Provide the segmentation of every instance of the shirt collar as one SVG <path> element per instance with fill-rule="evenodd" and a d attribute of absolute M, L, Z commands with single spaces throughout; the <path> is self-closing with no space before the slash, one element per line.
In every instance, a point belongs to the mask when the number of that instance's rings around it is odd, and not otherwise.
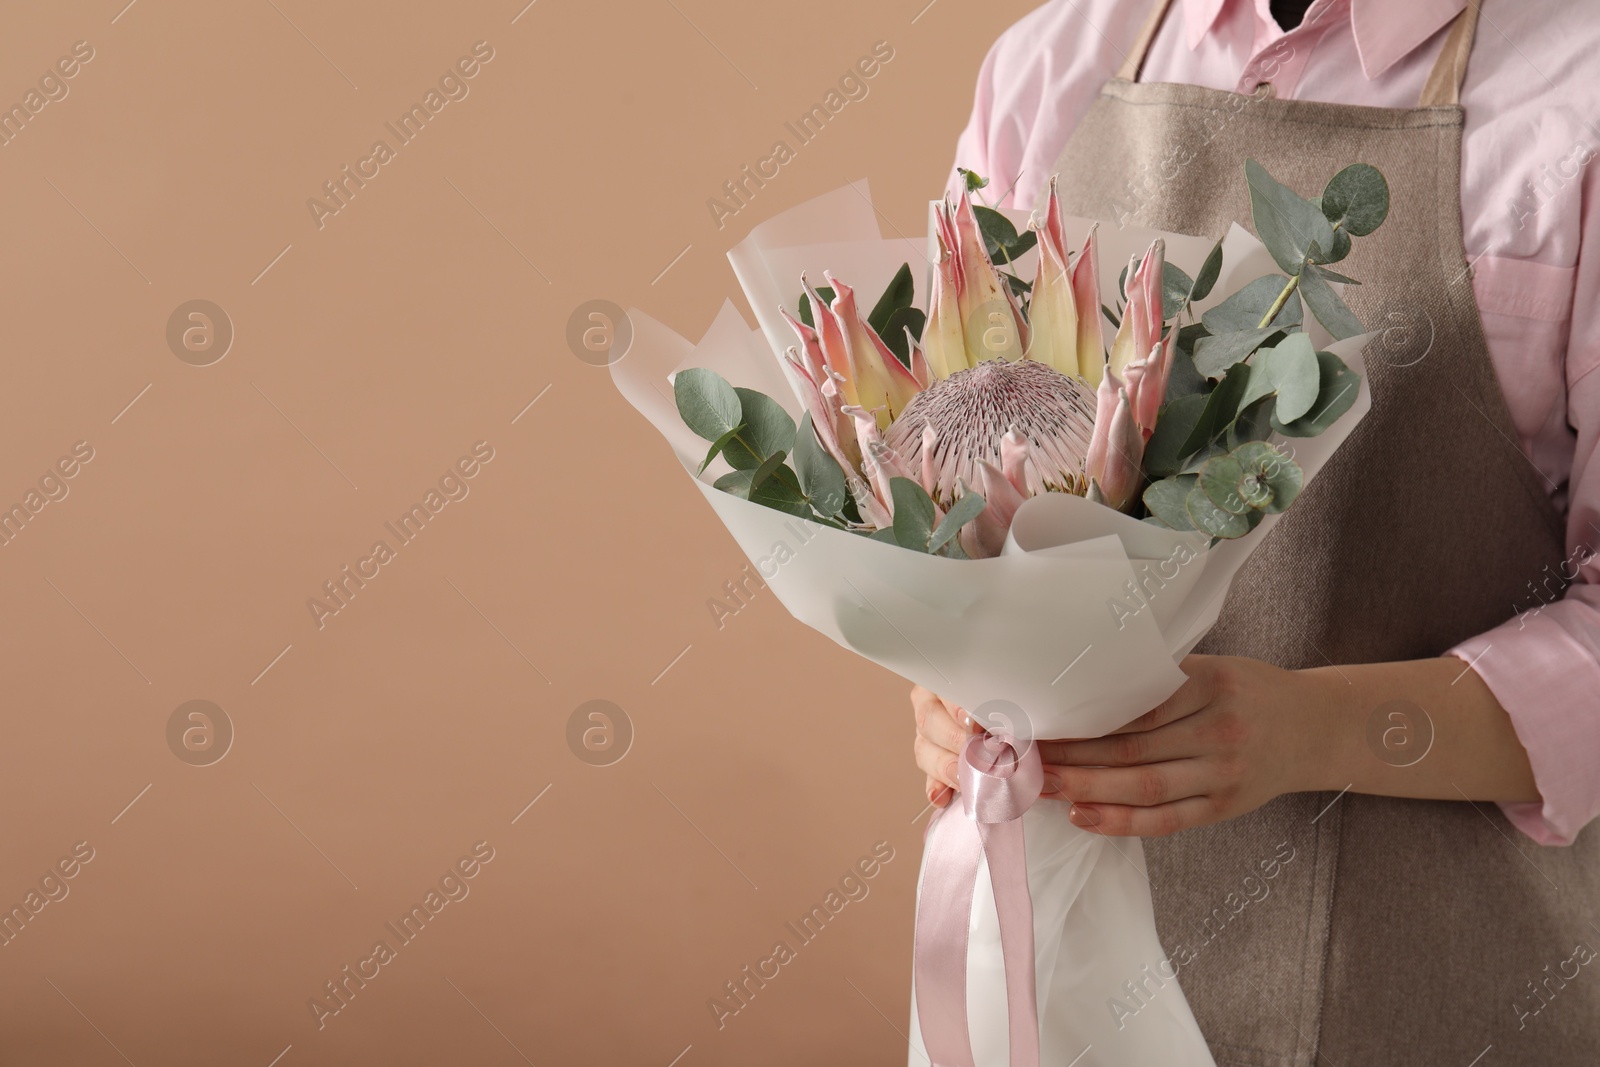
<path fill-rule="evenodd" d="M 1466 7 L 1467 0 L 1407 0 L 1403 4 L 1391 0 L 1350 0 L 1352 30 L 1364 73 L 1369 80 L 1375 79 L 1435 34 Z M 1185 28 L 1188 46 L 1194 49 L 1214 25 L 1229 0 L 1183 0 Z"/>

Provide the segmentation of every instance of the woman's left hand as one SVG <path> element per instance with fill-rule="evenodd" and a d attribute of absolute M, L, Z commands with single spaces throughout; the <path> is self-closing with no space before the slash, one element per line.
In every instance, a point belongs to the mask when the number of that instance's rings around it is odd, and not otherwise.
<path fill-rule="evenodd" d="M 1071 801 L 1070 819 L 1080 827 L 1116 836 L 1159 836 L 1245 814 L 1282 793 L 1329 787 L 1318 780 L 1319 728 L 1328 699 L 1323 683 L 1311 674 L 1280 669 L 1260 661 L 1234 657 L 1190 655 L 1180 664 L 1189 680 L 1161 705 L 1111 734 L 1095 739 L 1039 742 L 1045 773 L 1044 796 Z"/>

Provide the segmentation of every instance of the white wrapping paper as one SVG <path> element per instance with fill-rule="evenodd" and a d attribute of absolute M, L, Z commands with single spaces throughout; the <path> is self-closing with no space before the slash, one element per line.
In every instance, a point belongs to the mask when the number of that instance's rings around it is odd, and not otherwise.
<path fill-rule="evenodd" d="M 729 302 L 697 346 L 632 308 L 633 344 L 610 372 L 621 393 L 666 437 L 692 480 L 792 616 L 852 651 L 973 711 L 999 711 L 1019 738 L 1093 737 L 1109 732 L 1157 705 L 1185 680 L 1177 664 L 1215 622 L 1232 577 L 1278 518 L 1268 515 L 1249 536 L 1208 549 L 1201 535 L 1162 530 L 1070 495 L 1048 494 L 1023 503 L 1001 557 L 966 561 L 925 555 L 788 516 L 715 490 L 711 483 L 727 469 L 720 461 L 696 478 L 707 445 L 680 423 L 669 378 L 684 366 L 709 367 L 733 383 L 770 394 L 798 419 L 802 408 L 777 357 L 796 340 L 776 309 L 794 305 L 802 269 L 820 283 L 825 268 L 873 301 L 902 262 L 910 262 L 919 280 L 916 304 L 926 308 L 929 260 L 925 238 L 883 237 L 863 181 L 797 206 L 755 228 L 728 256 L 761 325 L 753 332 Z M 1213 1064 L 1156 936 L 1142 851 L 1137 839 L 1104 838 L 1072 826 L 1060 801 L 1041 801 L 1023 818 L 1034 910 L 1042 1063 L 1078 1067 Z M 987 872 L 981 869 L 971 924 L 968 975 L 969 1021 L 978 1067 L 1007 1064 L 1007 1020 L 998 928 Z M 1213 239 L 1100 227 L 1101 292 L 1115 293 L 1121 268 L 1159 235 L 1167 240 L 1167 260 L 1195 274 Z M 1310 480 L 1370 406 L 1358 338 L 1331 344 L 1312 324 L 1312 340 L 1362 373 L 1361 394 L 1351 410 L 1321 437 L 1288 442 Z M 1223 273 L 1201 310 L 1276 268 L 1265 249 L 1237 225 L 1226 237 Z M 909 1063 L 926 1064 L 913 1004 Z M 1079 245 L 1090 223 L 1068 219 L 1070 244 Z M 1019 267 L 1031 279 L 1034 252 Z M 1114 1011 L 1113 997 L 1138 1011 Z"/>

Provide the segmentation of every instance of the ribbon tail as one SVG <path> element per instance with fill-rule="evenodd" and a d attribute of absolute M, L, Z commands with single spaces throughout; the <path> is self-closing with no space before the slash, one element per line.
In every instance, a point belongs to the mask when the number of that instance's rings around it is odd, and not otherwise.
<path fill-rule="evenodd" d="M 978 828 L 993 887 L 1006 980 L 1011 1067 L 1039 1067 L 1040 1057 L 1033 912 L 1027 874 L 1024 829 L 1021 819 L 1000 823 L 979 824 Z"/>
<path fill-rule="evenodd" d="M 924 1045 L 934 1067 L 974 1067 L 967 1013 L 967 953 L 974 888 L 983 845 L 977 825 L 953 804 L 935 813 L 926 834 L 924 875 L 918 898 L 914 948 L 914 981 L 918 1017 Z"/>

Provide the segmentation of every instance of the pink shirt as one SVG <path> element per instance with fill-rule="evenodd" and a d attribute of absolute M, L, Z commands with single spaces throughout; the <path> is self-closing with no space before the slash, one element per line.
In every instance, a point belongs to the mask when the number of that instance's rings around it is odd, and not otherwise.
<path fill-rule="evenodd" d="M 1543 802 L 1500 805 L 1514 825 L 1541 844 L 1567 844 L 1600 810 L 1600 559 L 1593 559 L 1600 537 L 1600 385 L 1600 255 L 1584 253 L 1600 247 L 1600 179 L 1587 164 L 1600 150 L 1594 87 L 1600 84 L 1600 11 L 1591 0 L 1485 0 L 1464 90 L 1463 225 L 1489 349 L 1520 438 L 1519 444 L 1568 518 L 1568 559 L 1549 561 L 1548 582 L 1558 588 L 1558 576 L 1576 579 L 1562 598 L 1531 582 L 1524 598 L 1505 607 L 1508 622 L 1451 650 L 1478 672 L 1510 715 L 1531 762 Z M 1247 94 L 1269 80 L 1279 97 L 1400 108 L 1414 107 L 1442 44 L 1443 31 L 1467 0 L 1315 0 L 1302 26 L 1285 34 L 1270 16 L 1268 0 L 1178 0 L 1150 50 L 1140 80 L 1189 83 Z M 979 74 L 974 111 L 958 145 L 957 164 L 989 177 L 994 195 L 1016 183 L 1006 206 L 1032 207 L 1071 131 L 1130 47 L 1154 0 L 1052 0 L 1007 30 L 992 48 Z"/>

